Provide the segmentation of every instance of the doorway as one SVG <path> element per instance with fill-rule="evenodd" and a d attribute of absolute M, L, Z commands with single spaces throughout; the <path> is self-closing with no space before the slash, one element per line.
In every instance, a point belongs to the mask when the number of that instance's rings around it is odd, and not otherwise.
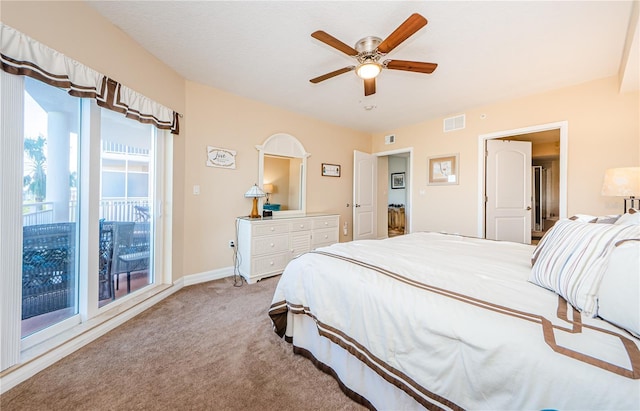
<path fill-rule="evenodd" d="M 411 193 L 413 162 L 413 147 L 376 153 L 378 160 L 378 220 L 378 238 L 387 238 L 406 234 L 411 232 L 411 214 L 412 210 Z"/>
<path fill-rule="evenodd" d="M 514 141 L 528 141 L 532 143 L 532 176 L 531 180 L 532 194 L 531 238 L 532 244 L 536 244 L 549 229 L 558 221 L 559 212 L 560 172 L 560 129 L 541 131 L 506 138 Z"/>
<path fill-rule="evenodd" d="M 412 217 L 412 203 L 411 186 L 413 170 L 413 147 L 401 149 L 370 154 L 354 151 L 353 218 L 353 240 L 369 238 L 388 238 L 390 219 L 389 205 L 405 205 L 396 209 L 404 208 L 404 229 L 394 229 L 394 235 L 411 233 Z M 398 174 L 393 182 L 389 166 L 391 157 L 402 159 L 401 169 L 396 169 L 395 159 L 391 161 L 394 174 Z M 369 213 L 367 207 L 362 207 L 370 198 L 374 206 Z M 391 201 L 390 192 L 403 193 L 401 194 L 394 194 Z M 403 184 L 405 189 L 397 192 Z M 376 161 L 368 161 L 373 158 Z M 391 188 L 392 184 L 396 188 Z"/>
<path fill-rule="evenodd" d="M 380 159 L 386 159 L 388 172 L 387 183 L 387 237 L 393 237 L 403 235 L 407 232 L 407 221 L 408 195 L 407 191 L 408 171 L 408 163 L 409 153 L 401 153 L 382 157 Z"/>
<path fill-rule="evenodd" d="M 567 170 L 568 122 L 559 122 L 511 130 L 507 130 L 479 136 L 479 166 L 478 237 L 486 239 L 486 220 L 487 208 L 486 177 L 487 168 L 486 157 L 486 146 L 487 140 L 502 139 L 511 140 L 528 141 L 532 142 L 532 186 L 533 194 L 532 203 L 531 236 L 534 244 L 559 218 L 565 218 L 567 213 L 567 199 L 566 192 Z M 539 167 L 546 170 L 539 175 L 540 180 L 536 186 L 534 167 Z M 536 197 L 538 200 L 537 204 L 533 201 Z"/>

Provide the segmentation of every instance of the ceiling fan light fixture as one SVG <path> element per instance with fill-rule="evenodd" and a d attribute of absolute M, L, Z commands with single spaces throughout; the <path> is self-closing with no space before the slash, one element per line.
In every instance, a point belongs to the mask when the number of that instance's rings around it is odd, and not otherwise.
<path fill-rule="evenodd" d="M 358 66 L 356 70 L 356 74 L 362 79 L 369 79 L 377 77 L 380 72 L 382 68 L 380 64 L 373 62 L 368 62 L 362 64 Z"/>

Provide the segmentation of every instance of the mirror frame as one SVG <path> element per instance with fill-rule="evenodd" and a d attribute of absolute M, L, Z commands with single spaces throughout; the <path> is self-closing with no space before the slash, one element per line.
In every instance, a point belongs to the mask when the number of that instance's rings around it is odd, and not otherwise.
<path fill-rule="evenodd" d="M 293 210 L 274 211 L 272 216 L 287 216 L 302 215 L 306 214 L 306 194 L 307 172 L 307 159 L 310 155 L 298 139 L 291 135 L 284 133 L 277 133 L 268 137 L 262 145 L 257 145 L 256 148 L 259 152 L 258 180 L 260 188 L 264 189 L 264 159 L 265 155 L 294 158 L 300 158 L 302 163 L 301 192 L 301 203 L 299 209 Z M 261 202 L 259 208 L 259 212 L 262 216 L 263 207 Z"/>

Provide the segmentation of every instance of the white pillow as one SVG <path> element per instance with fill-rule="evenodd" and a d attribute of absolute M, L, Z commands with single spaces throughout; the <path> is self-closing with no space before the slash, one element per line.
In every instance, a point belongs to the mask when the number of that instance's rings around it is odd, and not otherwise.
<path fill-rule="evenodd" d="M 638 211 L 632 208 L 626 213 L 619 218 L 614 224 L 623 225 L 639 225 L 640 223 L 640 211 Z"/>
<path fill-rule="evenodd" d="M 640 338 L 640 239 L 635 239 L 619 242 L 609 257 L 606 269 L 603 276 L 598 294 L 598 314 L 601 318 L 629 331 Z"/>
<path fill-rule="evenodd" d="M 597 293 L 608 256 L 613 251 L 615 243 L 623 239 L 640 238 L 640 226 L 607 224 L 594 224 L 565 220 L 560 220 L 552 227 L 541 240 L 534 251 L 532 258 L 533 267 L 528 281 L 556 292 L 564 298 L 577 309 L 590 316 L 595 316 L 597 310 L 596 301 Z"/>

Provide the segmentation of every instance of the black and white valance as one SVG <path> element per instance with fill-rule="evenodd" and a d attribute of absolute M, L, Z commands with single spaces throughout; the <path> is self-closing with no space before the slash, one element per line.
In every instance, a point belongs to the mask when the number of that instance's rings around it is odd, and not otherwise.
<path fill-rule="evenodd" d="M 170 130 L 172 134 L 179 134 L 178 113 L 134 91 L 112 79 L 34 40 L 22 33 L 0 22 L 0 62 L 2 70 L 8 73 L 18 75 L 25 75 L 42 81 L 50 85 L 67 90 L 70 95 L 85 98 L 94 98 L 100 106 L 123 114 L 127 117 L 143 123 L 155 125 L 159 129 Z"/>

